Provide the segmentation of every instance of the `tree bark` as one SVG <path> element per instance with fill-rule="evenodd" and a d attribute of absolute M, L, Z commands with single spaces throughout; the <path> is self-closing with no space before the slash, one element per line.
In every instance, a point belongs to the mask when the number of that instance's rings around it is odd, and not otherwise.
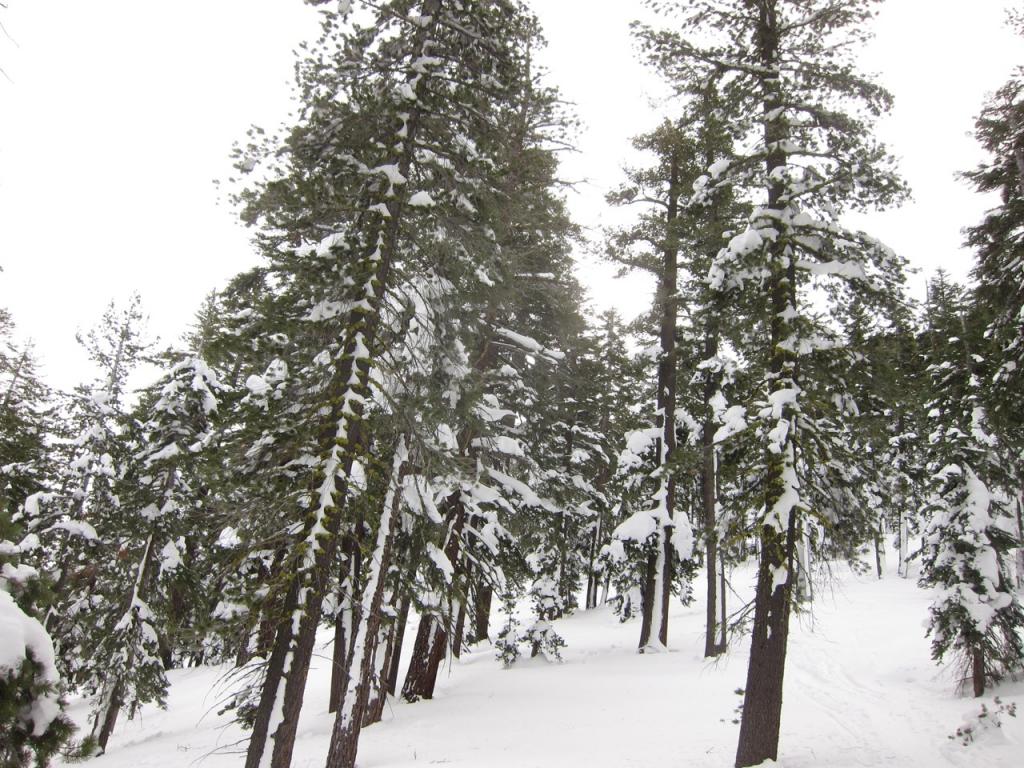
<path fill-rule="evenodd" d="M 436 681 L 437 672 L 443 659 L 447 644 L 447 634 L 437 617 L 428 614 L 422 616 L 402 691 L 402 697 L 409 703 L 432 698 Z"/>
<path fill-rule="evenodd" d="M 493 591 L 490 584 L 479 582 L 476 588 L 474 598 L 474 641 L 479 643 L 489 639 L 489 623 Z"/>
<path fill-rule="evenodd" d="M 392 632 L 392 644 L 393 648 L 390 658 L 390 663 L 387 673 L 387 690 L 389 694 L 395 695 L 397 688 L 397 682 L 404 637 L 411 605 L 411 596 L 406 596 L 402 601 L 398 616 Z"/>
<path fill-rule="evenodd" d="M 335 621 L 335 631 L 332 658 L 332 672 L 329 699 L 329 713 L 336 712 L 342 697 L 349 676 L 349 664 L 355 639 L 353 629 L 357 621 L 355 599 L 362 575 L 361 548 L 358 531 L 363 527 L 361 518 L 346 538 L 347 558 L 340 575 L 338 595 L 339 603 Z"/>
<path fill-rule="evenodd" d="M 725 563 L 723 558 L 719 558 L 720 576 L 720 585 L 719 593 L 720 597 L 719 648 L 719 654 L 723 653 L 727 650 L 728 644 L 728 635 L 726 581 Z"/>
<path fill-rule="evenodd" d="M 769 526 L 764 526 L 762 534 L 762 554 L 759 566 L 755 602 L 755 613 L 736 764 L 737 768 L 759 765 L 767 759 L 777 760 L 786 652 L 789 626 L 796 532 L 796 515 L 792 514 L 785 537 Z M 775 575 L 781 567 L 787 569 L 784 583 L 775 584 Z"/>
<path fill-rule="evenodd" d="M 110 695 L 102 711 L 102 718 L 98 712 L 94 725 L 93 734 L 96 740 L 99 755 L 105 753 L 109 738 L 113 732 L 122 704 L 122 685 L 118 682 L 111 691 Z"/>
<path fill-rule="evenodd" d="M 984 695 L 985 689 L 985 664 L 984 651 L 981 647 L 972 649 L 972 684 L 974 697 L 980 697 Z"/>
<path fill-rule="evenodd" d="M 714 421 L 709 415 L 703 427 L 703 449 L 701 478 L 702 504 L 704 523 L 705 555 L 707 597 L 706 608 L 706 625 L 704 657 L 708 658 L 720 655 L 724 650 L 718 641 L 717 613 L 718 607 L 717 585 L 718 573 L 717 495 L 717 472 L 714 439 Z M 710 408 L 710 395 L 706 390 L 705 407 Z"/>
<path fill-rule="evenodd" d="M 277 727 L 273 722 L 276 716 L 275 711 L 281 705 L 278 697 L 292 641 L 292 614 L 297 604 L 298 588 L 298 580 L 293 578 L 282 607 L 281 615 L 274 622 L 269 616 L 265 617 L 268 623 L 275 630 L 272 648 L 266 667 L 260 700 L 257 707 L 246 756 L 245 768 L 259 768 L 272 727 Z"/>
<path fill-rule="evenodd" d="M 884 548 L 884 521 L 879 519 L 874 539 L 874 543 L 876 567 L 877 578 L 881 580 L 884 576 L 885 557 Z"/>

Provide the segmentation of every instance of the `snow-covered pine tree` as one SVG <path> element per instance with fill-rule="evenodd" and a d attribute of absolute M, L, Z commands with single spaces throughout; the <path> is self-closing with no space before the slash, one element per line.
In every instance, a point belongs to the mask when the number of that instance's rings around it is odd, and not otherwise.
<path fill-rule="evenodd" d="M 88 686 L 87 680 L 102 680 L 106 664 L 86 649 L 100 637 L 94 622 L 102 611 L 102 597 L 94 591 L 99 569 L 116 561 L 118 544 L 116 531 L 121 510 L 118 486 L 131 455 L 123 434 L 128 423 L 126 395 L 128 377 L 145 356 L 149 344 L 144 338 L 144 318 L 139 297 L 135 295 L 121 308 L 111 301 L 97 325 L 79 338 L 97 372 L 94 381 L 77 386 L 70 398 L 62 438 L 55 446 L 59 473 L 53 497 L 41 498 L 35 508 L 40 514 L 30 525 L 39 533 L 46 560 L 56 564 L 54 591 L 55 599 L 44 622 L 54 639 L 62 675 L 71 684 Z"/>
<path fill-rule="evenodd" d="M 615 538 L 641 545 L 646 559 L 642 587 L 642 616 L 639 651 L 664 649 L 667 644 L 668 610 L 676 560 L 689 557 L 693 540 L 688 519 L 676 514 L 677 477 L 677 338 L 679 291 L 678 279 L 681 236 L 680 215 L 693 182 L 700 174 L 694 150 L 680 126 L 666 121 L 658 129 L 633 141 L 636 148 L 653 152 L 657 162 L 651 169 L 630 171 L 627 186 L 609 196 L 612 203 L 625 204 L 639 199 L 652 206 L 634 227 L 615 233 L 609 247 L 612 258 L 630 266 L 650 271 L 658 280 L 653 315 L 658 328 L 659 348 L 653 422 L 655 467 L 651 474 L 655 487 L 646 509 L 638 510 L 616 528 Z"/>
<path fill-rule="evenodd" d="M 39 598 L 42 586 L 38 570 L 22 562 L 22 551 L 34 548 L 11 523 L 6 512 L 0 510 L 0 627 L 4 628 L 0 636 L 0 765 L 11 768 L 26 768 L 46 765 L 71 735 L 74 726 L 63 713 L 64 703 L 61 697 L 61 684 L 52 641 L 40 620 L 45 604 Z"/>
<path fill-rule="evenodd" d="M 69 737 L 74 727 L 64 715 L 60 680 L 51 638 L 41 623 L 52 598 L 46 576 L 30 564 L 39 554 L 39 536 L 26 528 L 36 517 L 40 500 L 52 494 L 53 468 L 49 465 L 46 441 L 49 430 L 49 392 L 40 380 L 30 347 L 15 345 L 13 321 L 8 311 L 0 309 L 0 627 L 0 751 L 0 765 L 20 768 L 46 764 Z"/>
<path fill-rule="evenodd" d="M 176 655 L 178 638 L 168 635 L 181 621 L 184 609 L 177 605 L 178 573 L 188 567 L 189 539 L 202 535 L 201 473 L 196 460 L 211 443 L 220 382 L 205 363 L 191 354 L 168 354 L 166 372 L 141 399 L 131 431 L 120 437 L 134 446 L 134 452 L 121 480 L 119 516 L 105 520 L 104 535 L 118 542 L 110 562 L 100 563 L 92 591 L 102 602 L 95 608 L 96 635 L 88 647 L 95 676 L 83 684 L 95 692 L 93 738 L 99 751 L 104 751 L 120 712 L 125 709 L 130 719 L 144 702 L 164 703 L 167 687 L 165 671 Z"/>
<path fill-rule="evenodd" d="M 606 558 L 602 556 L 609 544 L 616 525 L 614 512 L 621 507 L 623 477 L 618 473 L 617 458 L 629 432 L 640 427 L 637 415 L 643 410 L 639 397 L 645 387 L 637 382 L 641 375 L 638 364 L 626 348 L 626 332 L 621 319 L 613 308 L 603 312 L 596 318 L 588 318 L 587 342 L 577 354 L 578 376 L 589 388 L 581 403 L 585 411 L 593 438 L 590 450 L 592 461 L 597 464 L 591 472 L 597 502 L 589 507 L 593 513 L 588 532 L 586 609 L 594 608 L 607 599 L 610 574 L 604 566 Z"/>
<path fill-rule="evenodd" d="M 927 528 L 920 585 L 936 590 L 927 633 L 931 634 L 933 659 L 941 661 L 952 653 L 964 684 L 969 680 L 975 696 L 981 696 L 989 685 L 1024 665 L 1024 613 L 1010 579 L 1009 552 L 1019 545 L 1011 509 L 1012 500 L 1007 492 L 1012 478 L 988 424 L 983 384 L 991 379 L 991 367 L 984 353 L 992 349 L 982 334 L 988 318 L 969 302 L 967 293 L 941 275 L 930 285 L 927 352 L 933 397 L 928 413 L 930 423 L 929 448 L 930 496 L 927 507 L 932 519 Z"/>
<path fill-rule="evenodd" d="M 47 435 L 54 432 L 52 394 L 41 379 L 31 344 L 18 345 L 14 338 L 14 323 L 9 311 L 0 307 L 0 514 L 15 515 L 30 495 L 51 488 L 54 472 L 45 443 Z"/>
<path fill-rule="evenodd" d="M 691 387 L 684 388 L 680 403 L 700 427 L 689 431 L 691 448 L 699 448 L 699 501 L 692 506 L 701 510 L 695 522 L 701 525 L 706 584 L 705 657 L 717 656 L 726 650 L 725 562 L 720 547 L 727 526 L 721 498 L 720 455 L 723 443 L 740 433 L 747 427 L 744 407 L 730 404 L 736 376 L 735 348 L 748 310 L 741 287 L 711 280 L 711 268 L 723 241 L 749 213 L 749 206 L 738 202 L 732 185 L 718 183 L 702 172 L 692 187 L 694 194 L 684 203 L 681 216 L 683 277 L 681 302 L 686 308 L 685 331 L 681 333 L 680 373 L 689 384 L 700 388 L 700 398 L 693 396 Z M 734 162 L 734 130 L 723 120 L 729 112 L 718 76 L 711 76 L 706 82 L 685 84 L 689 89 L 683 122 L 692 138 L 695 163 L 702 169 L 720 169 Z"/>
<path fill-rule="evenodd" d="M 898 297 L 903 277 L 903 261 L 868 236 L 842 226 L 843 210 L 887 205 L 904 193 L 883 147 L 872 138 L 871 122 L 890 107 L 889 93 L 857 72 L 852 59 L 856 44 L 868 37 L 876 0 L 697 0 L 683 4 L 654 2 L 650 5 L 679 13 L 676 30 L 643 30 L 647 52 L 671 79 L 698 83 L 717 71 L 729 96 L 727 121 L 744 131 L 743 150 L 727 168 L 706 169 L 717 182 L 732 185 L 755 206 L 745 231 L 734 237 L 715 263 L 724 278 L 754 284 L 765 299 L 759 312 L 767 341 L 756 363 L 759 375 L 756 431 L 763 441 L 760 510 L 753 527 L 761 542 L 751 653 L 736 764 L 748 767 L 777 757 L 788 627 L 803 513 L 810 512 L 825 520 L 839 506 L 831 495 L 849 479 L 829 462 L 850 403 L 817 375 L 811 379 L 804 361 L 817 356 L 819 371 L 842 372 L 835 340 L 841 295 L 852 290 L 884 316 L 886 306 Z M 816 313 L 811 294 L 820 295 L 827 314 Z"/>
<path fill-rule="evenodd" d="M 983 222 L 967 229 L 967 244 L 975 250 L 977 260 L 972 273 L 976 281 L 975 300 L 991 317 L 987 334 L 994 347 L 992 354 L 993 372 L 991 383 L 986 386 L 986 400 L 989 410 L 990 428 L 1008 455 L 1018 457 L 1013 463 L 1013 494 L 1018 537 L 1024 539 L 1024 473 L 1019 457 L 1024 455 L 1024 299 L 1024 68 L 1018 68 L 1009 79 L 985 104 L 975 124 L 975 135 L 988 156 L 987 160 L 964 176 L 978 192 L 1000 194 L 1000 204 L 988 212 Z M 1024 14 L 1018 11 L 1010 14 L 1010 22 L 1018 33 L 1024 36 Z M 1016 577 L 1018 584 L 1024 584 L 1024 551 L 1023 547 L 1017 554 Z"/>
<path fill-rule="evenodd" d="M 542 437 L 556 432 L 547 428 L 559 417 L 545 408 L 563 371 L 564 348 L 577 322 L 575 300 L 579 292 L 568 255 L 574 230 L 557 191 L 555 148 L 565 145 L 568 117 L 560 110 L 557 92 L 543 86 L 532 67 L 532 58 L 541 41 L 536 20 L 521 9 L 516 49 L 519 69 L 504 100 L 492 103 L 496 129 L 487 133 L 485 146 L 494 162 L 490 193 L 477 204 L 485 225 L 493 231 L 498 255 L 486 268 L 487 288 L 471 304 L 479 326 L 468 346 L 480 388 L 464 397 L 465 418 L 455 425 L 460 461 L 476 465 L 475 476 L 466 479 L 463 493 L 445 503 L 446 528 L 454 533 L 437 544 L 455 567 L 458 599 L 441 601 L 452 606 L 449 617 L 428 608 L 419 629 L 402 696 L 410 700 L 430 697 L 446 648 L 457 656 L 471 594 L 477 593 L 476 636 L 484 634 L 489 611 L 488 592 L 519 581 L 513 570 L 529 582 L 522 553 L 508 536 L 502 538 L 500 566 L 495 562 L 496 536 L 502 529 L 557 515 L 550 499 L 542 499 L 549 471 L 566 467 L 565 451 L 551 450 Z M 557 570 L 558 557 L 546 559 Z"/>
<path fill-rule="evenodd" d="M 357 529 L 358 521 L 348 501 L 353 470 L 374 439 L 367 410 L 374 407 L 374 382 L 389 346 L 383 323 L 390 298 L 434 274 L 459 285 L 488 283 L 488 263 L 495 258 L 498 234 L 484 206 L 493 205 L 502 109 L 522 86 L 525 68 L 524 29 L 533 29 L 520 5 L 510 2 L 463 3 L 394 1 L 324 14 L 323 34 L 298 69 L 303 114 L 278 154 L 276 145 L 261 157 L 283 159 L 270 180 L 241 195 L 248 218 L 261 224 L 273 274 L 291 302 L 295 335 L 282 340 L 293 353 L 281 396 L 293 452 L 283 463 L 292 474 L 292 497 L 301 514 L 279 517 L 284 559 L 280 568 L 281 606 L 272 616 L 277 633 L 265 672 L 246 764 L 288 765 L 322 601 L 331 588 L 340 535 Z M 253 167 L 261 154 L 258 146 L 239 160 L 242 167 Z M 273 751 L 264 749 L 267 737 L 273 737 Z"/>

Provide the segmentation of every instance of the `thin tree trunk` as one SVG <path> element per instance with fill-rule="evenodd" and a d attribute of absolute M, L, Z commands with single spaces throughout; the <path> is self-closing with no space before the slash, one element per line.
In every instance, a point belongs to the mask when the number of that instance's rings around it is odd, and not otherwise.
<path fill-rule="evenodd" d="M 402 601 L 398 616 L 392 633 L 393 637 L 392 643 L 393 647 L 387 674 L 387 689 L 389 694 L 395 695 L 397 688 L 397 684 L 402 648 L 411 605 L 411 597 L 407 595 Z"/>
<path fill-rule="evenodd" d="M 909 530 L 906 512 L 901 506 L 899 513 L 899 566 L 898 575 L 905 578 L 909 575 L 908 550 L 909 545 L 908 542 Z"/>
<path fill-rule="evenodd" d="M 352 614 L 351 607 L 346 607 L 342 601 L 338 607 L 338 611 L 334 621 L 334 637 L 332 649 L 332 669 L 329 697 L 328 712 L 332 713 L 336 712 L 340 702 L 348 676 L 348 663 L 350 659 L 349 642 L 352 637 Z"/>
<path fill-rule="evenodd" d="M 885 559 L 884 546 L 884 520 L 880 518 L 875 533 L 874 544 L 877 578 L 881 580 L 884 576 Z"/>
<path fill-rule="evenodd" d="M 972 651 L 972 680 L 973 694 L 976 698 L 984 695 L 986 682 L 985 677 L 985 666 L 984 649 L 975 647 Z"/>
<path fill-rule="evenodd" d="M 422 616 L 402 691 L 402 697 L 409 703 L 432 698 L 436 681 L 437 672 L 444 655 L 447 644 L 447 634 L 438 618 L 428 614 Z"/>
<path fill-rule="evenodd" d="M 407 675 L 403 686 L 402 697 L 409 702 L 432 698 L 438 671 L 444 658 L 448 643 L 447 629 L 439 618 L 429 613 L 422 616 Z M 460 562 L 462 530 L 465 524 L 465 507 L 457 490 L 446 499 L 446 516 L 449 526 L 444 552 L 450 563 Z"/>
<path fill-rule="evenodd" d="M 381 720 L 387 697 L 385 674 L 390 665 L 390 655 L 392 651 L 393 635 L 389 628 L 382 626 L 376 640 L 371 663 L 372 670 L 369 685 L 369 691 L 366 704 L 362 714 L 362 728 L 367 727 Z"/>
<path fill-rule="evenodd" d="M 717 640 L 717 598 L 718 560 L 716 459 L 714 441 L 713 420 L 708 418 L 704 424 L 703 435 L 703 464 L 701 478 L 704 526 L 706 579 L 707 592 L 706 607 L 705 658 L 716 656 L 723 652 Z"/>
<path fill-rule="evenodd" d="M 354 768 L 360 734 L 372 686 L 376 655 L 383 625 L 383 604 L 396 530 L 401 524 L 398 518 L 401 496 L 399 490 L 407 465 L 407 453 L 403 443 L 396 452 L 391 482 L 378 528 L 375 550 L 369 565 L 357 619 L 356 637 L 347 688 L 336 714 L 325 768 Z"/>
<path fill-rule="evenodd" d="M 467 609 L 465 601 L 458 601 L 459 604 L 452 641 L 452 656 L 457 659 L 461 657 L 461 652 L 464 638 Z"/>
<path fill-rule="evenodd" d="M 1016 508 L 1016 514 L 1018 530 L 1018 540 L 1022 545 L 1017 549 L 1016 556 L 1016 571 L 1018 588 L 1024 588 L 1024 492 L 1017 497 Z"/>
<path fill-rule="evenodd" d="M 102 718 L 98 711 L 92 735 L 96 740 L 99 755 L 105 753 L 108 742 L 116 724 L 123 701 L 122 685 L 119 681 L 112 689 L 102 711 Z"/>
<path fill-rule="evenodd" d="M 493 591 L 490 584 L 479 582 L 475 591 L 474 610 L 474 641 L 478 643 L 489 639 L 489 623 Z"/>
<path fill-rule="evenodd" d="M 267 741 L 280 721 L 281 696 L 281 686 L 290 651 L 292 640 L 292 615 L 297 605 L 299 584 L 297 579 L 293 579 L 285 598 L 280 617 L 274 622 L 267 616 L 267 621 L 275 630 L 271 652 L 266 666 L 260 700 L 257 707 L 246 756 L 245 768 L 260 768 L 264 755 Z"/>
<path fill-rule="evenodd" d="M 641 652 L 651 649 L 664 649 L 668 642 L 668 611 L 675 549 L 672 542 L 676 489 L 675 477 L 670 465 L 676 449 L 676 362 L 678 246 L 672 228 L 678 214 L 679 188 L 679 162 L 674 152 L 670 162 L 670 173 L 665 226 L 665 241 L 658 295 L 661 314 L 660 341 L 661 353 L 658 369 L 658 425 L 661 429 L 658 447 L 660 484 L 656 525 L 657 530 L 655 551 L 650 554 L 647 562 L 639 648 Z"/>
<path fill-rule="evenodd" d="M 355 640 L 353 628 L 357 619 L 355 597 L 360 584 L 362 565 L 358 530 L 362 528 L 361 516 L 346 539 L 347 557 L 339 581 L 339 600 L 338 611 L 335 618 L 335 632 L 332 657 L 332 672 L 329 699 L 329 713 L 336 712 L 347 683 L 353 644 Z"/>
<path fill-rule="evenodd" d="M 720 632 L 718 654 L 726 653 L 728 645 L 728 634 L 726 584 L 725 562 L 723 558 L 719 558 L 720 574 L 720 587 L 719 591 L 720 599 L 720 605 L 719 628 Z"/>
<path fill-rule="evenodd" d="M 596 569 L 596 564 L 602 532 L 603 514 L 599 512 L 595 524 L 593 532 L 589 554 L 587 587 L 585 608 L 588 610 L 596 607 L 598 602 L 598 592 L 600 584 L 599 573 Z"/>

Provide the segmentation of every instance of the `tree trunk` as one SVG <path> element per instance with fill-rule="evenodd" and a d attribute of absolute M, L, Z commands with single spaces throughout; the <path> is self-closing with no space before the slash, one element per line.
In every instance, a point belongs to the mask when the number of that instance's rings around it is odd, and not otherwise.
<path fill-rule="evenodd" d="M 874 539 L 874 544 L 876 567 L 877 578 L 881 580 L 884 576 L 885 559 L 884 546 L 884 519 L 879 519 Z"/>
<path fill-rule="evenodd" d="M 342 602 L 339 606 L 334 622 L 334 638 L 332 650 L 332 670 L 328 708 L 329 714 L 337 711 L 348 677 L 348 665 L 350 658 L 350 652 L 349 643 L 352 638 L 352 629 L 353 619 L 352 610 Z M 346 600 L 342 596 L 338 600 Z"/>
<path fill-rule="evenodd" d="M 371 665 L 372 671 L 369 686 L 369 693 L 366 705 L 362 715 L 362 727 L 367 727 L 381 720 L 387 698 L 386 679 L 386 671 L 390 666 L 390 660 L 393 649 L 394 636 L 388 627 L 382 626 L 378 634 Z"/>
<path fill-rule="evenodd" d="M 493 591 L 491 585 L 481 582 L 476 586 L 474 605 L 474 642 L 483 642 L 489 640 L 489 622 Z"/>
<path fill-rule="evenodd" d="M 390 658 L 390 663 L 387 673 L 387 690 L 389 694 L 395 695 L 397 688 L 397 681 L 405 632 L 411 605 L 411 597 L 407 595 L 402 601 L 396 622 L 392 631 L 392 652 Z"/>
<path fill-rule="evenodd" d="M 411 703 L 424 699 L 432 699 L 438 671 L 447 647 L 447 633 L 439 619 L 431 615 L 424 615 L 421 619 L 406 678 L 403 685 L 402 698 Z"/>
<path fill-rule="evenodd" d="M 396 452 L 391 482 L 379 525 L 375 549 L 367 570 L 367 576 L 357 617 L 356 637 L 351 662 L 347 688 L 336 714 L 325 768 L 354 768 L 360 734 L 371 691 L 375 669 L 381 669 L 385 660 L 381 658 L 379 668 L 375 659 L 383 628 L 383 604 L 390 567 L 395 531 L 401 524 L 399 517 L 401 498 L 400 487 L 407 465 L 407 453 L 403 443 Z"/>
<path fill-rule="evenodd" d="M 813 599 L 813 587 L 810 573 L 811 567 L 811 560 L 809 534 L 805 526 L 800 526 L 801 530 L 798 533 L 796 546 L 797 550 L 796 557 L 798 571 L 796 585 L 796 598 L 801 601 L 809 601 Z"/>
<path fill-rule="evenodd" d="M 972 678 L 973 694 L 976 698 L 984 695 L 985 689 L 985 666 L 984 651 L 981 647 L 972 649 Z"/>
<path fill-rule="evenodd" d="M 799 514 L 796 505 L 778 507 L 786 492 L 797 491 L 795 434 L 796 422 L 791 405 L 781 404 L 777 420 L 790 422 L 780 446 L 768 446 L 765 452 L 766 467 L 764 516 L 759 535 L 761 545 L 750 656 L 736 760 L 737 768 L 759 765 L 768 759 L 777 760 L 794 567 Z M 798 362 L 794 351 L 784 343 L 795 331 L 793 319 L 797 312 L 796 256 L 784 240 L 779 239 L 765 246 L 770 270 L 768 364 L 763 381 L 773 391 L 798 390 Z M 790 135 L 778 78 L 770 74 L 761 75 L 763 139 L 768 152 L 765 162 L 767 210 L 778 211 L 786 207 L 784 173 L 788 160 L 785 147 Z M 781 24 L 776 3 L 760 3 L 755 11 L 758 15 L 754 36 L 758 49 L 757 63 L 769 74 L 778 69 Z"/>
<path fill-rule="evenodd" d="M 421 619 L 409 667 L 402 691 L 402 697 L 409 702 L 432 698 L 440 665 L 444 658 L 448 642 L 447 629 L 439 617 L 425 613 Z M 446 516 L 449 526 L 444 551 L 450 563 L 459 562 L 462 530 L 465 523 L 465 507 L 457 490 L 446 499 Z"/>
<path fill-rule="evenodd" d="M 122 683 L 117 683 L 112 689 L 101 713 L 97 712 L 92 735 L 96 740 L 99 755 L 105 753 L 109 738 L 113 731 L 123 702 Z"/>
<path fill-rule="evenodd" d="M 465 601 L 458 601 L 459 603 L 456 621 L 451 645 L 453 657 L 457 659 L 461 657 L 461 651 L 464 643 L 465 623 L 467 610 Z"/>
<path fill-rule="evenodd" d="M 362 573 L 361 550 L 358 531 L 362 528 L 362 516 L 346 538 L 347 559 L 340 574 L 338 596 L 339 603 L 335 621 L 335 632 L 332 657 L 332 672 L 329 699 L 329 713 L 336 712 L 347 684 L 352 648 L 355 639 L 353 629 L 357 620 L 355 600 Z"/>
<path fill-rule="evenodd" d="M 1016 513 L 1018 532 L 1018 540 L 1021 544 L 1016 553 L 1016 572 L 1018 588 L 1024 588 L 1024 492 L 1017 497 L 1016 508 Z"/>
<path fill-rule="evenodd" d="M 718 641 L 717 613 L 718 609 L 717 581 L 718 577 L 718 560 L 716 459 L 714 442 L 713 421 L 709 418 L 705 423 L 703 433 L 703 464 L 701 476 L 702 498 L 702 507 L 704 519 L 706 582 L 707 589 L 705 646 L 704 653 L 705 658 L 719 656 L 723 651 Z"/>
<path fill-rule="evenodd" d="M 737 768 L 759 765 L 767 759 L 777 760 L 786 652 L 787 648 L 796 534 L 796 512 L 791 517 L 785 537 L 767 525 L 762 530 L 762 555 L 759 565 L 750 660 L 746 683 L 736 764 Z M 786 568 L 785 583 L 775 584 L 775 575 L 782 568 Z"/>
<path fill-rule="evenodd" d="M 587 610 L 597 607 L 598 602 L 598 592 L 600 584 L 600 575 L 596 567 L 597 559 L 602 533 L 603 514 L 599 512 L 594 527 L 589 554 L 587 588 L 585 606 Z"/>
<path fill-rule="evenodd" d="M 908 543 L 909 529 L 905 510 L 901 507 L 899 513 L 899 566 L 898 575 L 904 578 L 909 576 L 908 549 L 909 545 Z"/>
<path fill-rule="evenodd" d="M 269 616 L 265 616 L 266 623 L 276 630 L 270 655 L 266 666 L 261 694 L 249 740 L 245 768 L 260 768 L 267 741 L 280 719 L 278 711 L 281 706 L 279 695 L 292 641 L 292 625 L 291 616 L 297 604 L 299 580 L 293 578 L 277 621 L 273 621 Z"/>
<path fill-rule="evenodd" d="M 719 591 L 720 599 L 720 621 L 719 625 L 720 631 L 718 652 L 721 654 L 727 650 L 728 644 L 727 600 L 726 599 L 726 582 L 725 563 L 723 558 L 719 558 L 720 572 L 720 587 Z"/>

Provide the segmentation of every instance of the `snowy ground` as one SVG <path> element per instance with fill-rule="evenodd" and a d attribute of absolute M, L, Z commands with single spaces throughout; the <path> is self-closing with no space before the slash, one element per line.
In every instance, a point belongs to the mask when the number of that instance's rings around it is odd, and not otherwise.
<path fill-rule="evenodd" d="M 503 671 L 489 646 L 476 648 L 441 674 L 435 700 L 411 705 L 393 701 L 382 722 L 362 732 L 359 768 L 417 768 L 431 765 L 470 768 L 651 768 L 733 765 L 738 727 L 733 721 L 746 671 L 747 649 L 745 642 L 716 664 L 702 660 L 704 606 L 699 600 L 689 607 L 675 605 L 670 617 L 670 653 L 643 656 L 636 654 L 637 623 L 620 624 L 607 608 L 581 613 L 556 623 L 567 644 L 561 665 L 529 659 Z M 956 696 L 952 672 L 933 666 L 923 631 L 929 597 L 910 580 L 855 575 L 837 565 L 838 578 L 816 597 L 813 613 L 796 619 L 791 635 L 779 762 L 786 768 L 842 768 L 858 766 L 1021 768 L 1024 763 L 1024 682 L 1006 683 L 996 692 L 1004 703 L 1018 702 L 1020 717 L 1004 717 L 1002 729 L 986 728 L 967 747 L 949 738 L 970 714 L 980 712 L 980 701 Z M 174 670 L 167 712 L 148 707 L 132 722 L 120 722 L 105 755 L 93 763 L 99 768 L 176 768 L 180 766 L 241 766 L 243 756 L 229 746 L 244 734 L 215 715 L 213 688 L 224 669 Z M 330 649 L 325 647 L 311 674 L 293 765 L 297 768 L 322 767 L 333 718 L 326 713 Z M 70 714 L 84 724 L 86 705 L 75 701 Z M 746 585 L 752 574 L 736 573 L 733 582 Z"/>

